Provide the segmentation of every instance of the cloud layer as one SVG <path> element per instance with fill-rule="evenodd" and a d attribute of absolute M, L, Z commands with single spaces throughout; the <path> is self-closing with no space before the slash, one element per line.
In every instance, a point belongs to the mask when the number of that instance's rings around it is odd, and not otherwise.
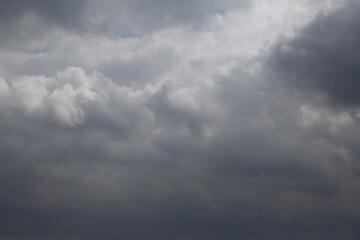
<path fill-rule="evenodd" d="M 275 239 L 359 239 L 360 161 L 360 142 L 358 84 L 359 4 L 355 2 L 320 1 L 315 4 L 306 0 L 294 4 L 283 1 L 160 1 L 64 1 L 57 3 L 34 0 L 16 2 L 1 1 L 1 29 L 7 34 L 1 35 L 0 54 L 0 239 L 77 239 L 215 239 L 247 239 L 252 240 Z"/>

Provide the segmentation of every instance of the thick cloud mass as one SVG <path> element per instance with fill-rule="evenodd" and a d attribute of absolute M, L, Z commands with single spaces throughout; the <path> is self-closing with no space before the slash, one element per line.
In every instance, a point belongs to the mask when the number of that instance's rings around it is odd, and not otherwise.
<path fill-rule="evenodd" d="M 232 1 L 58 1 L 1 1 L 1 29 L 7 33 L 1 36 L 0 55 L 0 239 L 44 239 L 48 240 L 113 239 L 220 240 L 308 239 L 313 240 L 360 239 L 360 200 L 360 112 L 357 92 L 359 35 L 358 4 L 333 1 L 300 1 L 296 3 L 276 0 Z"/>
<path fill-rule="evenodd" d="M 287 81 L 291 81 L 300 87 L 317 91 L 321 94 L 325 94 L 331 104 L 343 106 L 358 106 L 360 103 L 360 84 L 359 80 L 360 76 L 360 5 L 356 2 L 352 2 L 339 9 L 326 14 L 320 13 L 310 24 L 305 27 L 293 38 L 289 39 L 285 39 L 276 44 L 271 60 L 273 66 Z"/>

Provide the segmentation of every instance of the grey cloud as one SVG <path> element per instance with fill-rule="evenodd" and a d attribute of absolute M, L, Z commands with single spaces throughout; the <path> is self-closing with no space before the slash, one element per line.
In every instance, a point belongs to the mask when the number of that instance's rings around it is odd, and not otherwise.
<path fill-rule="evenodd" d="M 192 240 L 213 239 L 235 240 L 292 239 L 345 239 L 354 240 L 359 238 L 360 163 L 358 146 L 360 139 L 359 110 L 335 111 L 304 98 L 303 91 L 292 92 L 290 86 L 274 78 L 294 75 L 303 71 L 284 68 L 277 59 L 281 59 L 279 43 L 274 48 L 270 60 L 273 70 L 269 76 L 268 58 L 245 59 L 241 57 L 222 56 L 222 41 L 199 29 L 169 31 L 150 33 L 162 27 L 155 16 L 160 10 L 145 4 L 149 9 L 134 26 L 151 32 L 142 38 L 114 39 L 64 32 L 64 36 L 50 44 L 53 48 L 38 54 L 15 54 L 9 50 L 1 53 L 0 104 L 0 239 L 52 239 L 56 240 L 107 239 L 188 239 Z M 155 1 L 163 4 L 173 18 L 168 25 L 203 21 L 206 15 L 185 17 L 191 4 L 202 9 L 206 1 L 185 2 Z M 124 9 L 130 8 L 136 13 L 145 7 L 138 2 L 124 2 Z M 304 31 L 318 21 L 333 21 L 325 17 L 317 17 Z M 146 19 L 155 19 L 149 28 L 143 24 Z M 221 53 L 213 58 L 208 50 Z M 221 2 L 211 2 L 213 9 Z M 320 53 L 331 52 L 332 48 L 327 48 Z M 335 65 L 339 70 L 343 72 L 343 65 Z M 200 49 L 209 42 L 208 48 Z M 125 21 L 124 26 L 133 26 Z M 333 13 L 338 14 L 345 9 Z"/>
<path fill-rule="evenodd" d="M 3 180 L 0 186 L 6 195 L 2 197 L 3 214 L 1 232 L 8 235 L 35 234 L 52 237 L 63 235 L 62 239 L 71 236 L 76 239 L 116 239 L 120 237 L 143 239 L 234 239 L 238 238 L 261 239 L 266 235 L 268 239 L 278 239 L 280 235 L 297 239 L 337 239 L 345 234 L 354 240 L 359 233 L 354 226 L 358 223 L 356 201 L 359 196 L 357 189 L 358 176 L 336 163 L 345 160 L 339 149 L 350 146 L 341 146 L 326 140 L 311 139 L 304 135 L 301 125 L 292 119 L 291 113 L 296 114 L 301 105 L 296 99 L 289 99 L 284 95 L 268 92 L 261 99 L 256 95 L 266 88 L 265 83 L 237 69 L 227 78 L 219 79 L 215 89 L 204 86 L 197 91 L 198 96 L 207 96 L 206 105 L 220 100 L 221 104 L 211 111 L 204 106 L 195 111 L 193 105 L 181 105 L 182 98 L 175 97 L 185 90 L 179 85 L 169 82 L 152 94 L 146 93 L 140 98 L 131 98 L 120 88 L 98 75 L 86 73 L 78 68 L 71 68 L 57 74 L 58 81 L 56 85 L 46 87 L 52 89 L 62 89 L 61 81 L 72 85 L 83 92 L 97 91 L 102 97 L 89 102 L 75 103 L 84 110 L 86 118 L 79 126 L 61 126 L 50 118 L 41 120 L 32 113 L 12 110 L 14 115 L 1 114 L 1 144 Z M 310 226 L 306 219 L 315 219 L 326 227 L 319 228 Z M 218 129 L 214 135 L 207 136 L 204 129 L 208 126 L 213 130 Z M 216 118 L 216 108 L 220 114 L 226 108 L 227 116 Z M 94 85 L 80 85 L 91 82 L 93 77 Z M 21 221 L 8 221 L 9 217 Z M 280 102 L 282 107 L 276 110 Z"/>
<path fill-rule="evenodd" d="M 216 14 L 221 14 L 229 10 L 236 8 L 247 8 L 251 2 L 247 0 L 236 1 L 232 0 L 218 1 L 210 0 L 212 1 L 197 0 L 193 1 L 187 0 L 181 2 L 172 0 L 168 1 L 160 0 L 142 1 L 108 1 L 104 3 L 97 1 L 90 1 L 89 11 L 97 10 L 93 16 L 88 20 L 96 31 L 117 32 L 124 36 L 129 35 L 140 35 L 147 32 L 163 28 L 181 25 L 187 25 L 197 27 L 201 26 L 207 19 Z"/>
<path fill-rule="evenodd" d="M 186 0 L 181 2 L 175 1 L 151 0 L 153 1 L 99 1 L 89 0 L 63 1 L 51 2 L 43 0 L 30 0 L 12 1 L 6 0 L 0 2 L 0 9 L 1 19 L 0 28 L 3 34 L 0 39 L 2 40 L 1 45 L 18 49 L 26 49 L 29 42 L 41 42 L 48 32 L 60 28 L 84 34 L 97 34 L 115 37 L 120 35 L 126 37 L 137 36 L 141 36 L 152 31 L 182 25 L 186 25 L 192 27 L 199 27 L 208 19 L 218 13 L 222 14 L 227 11 L 236 8 L 247 8 L 249 4 L 248 0 L 236 1 L 232 0 L 220 1 L 205 1 L 201 0 L 191 1 Z"/>
<path fill-rule="evenodd" d="M 17 19 L 27 12 L 32 11 L 46 18 L 44 20 L 52 21 L 56 23 L 61 25 L 65 25 L 69 26 L 74 23 L 74 19 L 80 19 L 81 17 L 80 11 L 84 6 L 85 0 L 81 0 L 71 1 L 67 0 L 59 2 L 52 2 L 41 0 L 21 0 L 16 2 L 8 0 L 5 0 L 0 2 L 1 12 L 1 16 L 2 24 L 6 24 Z"/>
<path fill-rule="evenodd" d="M 0 28 L 2 32 L 1 39 L 1 46 L 10 46 L 17 49 L 25 49 L 30 41 L 41 41 L 44 35 L 51 30 L 51 26 L 59 26 L 63 28 L 75 30 L 81 27 L 82 12 L 86 4 L 86 0 L 82 0 L 68 1 L 70 0 L 60 1 L 30 0 L 11 1 L 5 0 L 0 2 Z"/>
<path fill-rule="evenodd" d="M 117 82 L 123 86 L 130 86 L 134 88 L 140 88 L 149 83 L 155 82 L 158 77 L 163 73 L 170 70 L 174 66 L 175 66 L 178 60 L 174 52 L 170 49 L 164 49 L 158 48 L 153 50 L 145 56 L 141 56 L 137 58 L 129 60 L 123 60 L 113 61 L 109 64 L 100 64 L 99 70 L 107 76 Z"/>
<path fill-rule="evenodd" d="M 298 32 L 293 38 L 280 40 L 274 47 L 271 53 L 269 61 L 271 68 L 277 72 L 277 76 L 289 82 L 293 83 L 298 87 L 303 89 L 312 90 L 319 94 L 324 94 L 333 106 L 338 107 L 357 107 L 360 102 L 360 98 L 358 93 L 360 89 L 359 81 L 360 73 L 358 68 L 360 61 L 359 49 L 360 41 L 359 28 L 360 5 L 356 2 L 352 2 L 336 10 L 325 14 L 321 13 L 310 23 Z"/>

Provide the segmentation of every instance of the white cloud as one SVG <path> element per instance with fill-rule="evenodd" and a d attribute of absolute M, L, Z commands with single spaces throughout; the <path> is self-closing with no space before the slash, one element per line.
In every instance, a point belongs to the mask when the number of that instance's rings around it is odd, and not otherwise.
<path fill-rule="evenodd" d="M 30 112 L 34 111 L 42 106 L 45 100 L 50 93 L 49 89 L 47 87 L 52 80 L 43 76 L 25 76 L 12 82 L 12 88 L 17 99 L 25 106 L 26 110 Z"/>
<path fill-rule="evenodd" d="M 3 96 L 7 94 L 9 90 L 9 87 L 5 79 L 1 78 L 0 79 L 0 96 Z"/>

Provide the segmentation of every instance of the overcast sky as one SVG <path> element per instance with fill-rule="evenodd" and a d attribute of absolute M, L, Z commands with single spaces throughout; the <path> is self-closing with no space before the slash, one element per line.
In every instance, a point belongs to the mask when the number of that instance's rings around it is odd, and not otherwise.
<path fill-rule="evenodd" d="M 349 0 L 121 0 L 64 0 L 60 1 L 38 0 L 0 0 L 0 240 L 234 240 L 359 240 L 360 235 L 360 2 Z"/>

